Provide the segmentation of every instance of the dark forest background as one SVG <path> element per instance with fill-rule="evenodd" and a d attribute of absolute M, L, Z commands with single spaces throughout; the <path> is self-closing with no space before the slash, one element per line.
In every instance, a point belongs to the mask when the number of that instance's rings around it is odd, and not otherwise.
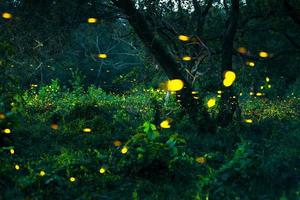
<path fill-rule="evenodd" d="M 300 0 L 89 0 L 2 0 L 0 4 L 0 127 L 0 199 L 177 199 L 216 200 L 220 199 L 251 200 L 293 200 L 300 199 L 300 121 L 299 117 L 300 103 Z M 236 77 L 228 86 L 224 83 L 229 71 Z"/>

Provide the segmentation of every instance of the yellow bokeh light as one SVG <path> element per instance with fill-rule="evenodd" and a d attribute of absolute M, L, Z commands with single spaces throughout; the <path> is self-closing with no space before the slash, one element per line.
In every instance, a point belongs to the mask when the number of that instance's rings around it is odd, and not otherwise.
<path fill-rule="evenodd" d="M 192 58 L 189 56 L 183 56 L 182 59 L 184 61 L 191 61 Z"/>
<path fill-rule="evenodd" d="M 224 75 L 224 77 L 225 77 L 223 81 L 223 85 L 226 87 L 228 87 L 232 85 L 236 78 L 236 76 L 235 72 L 231 71 L 226 71 Z"/>
<path fill-rule="evenodd" d="M 270 82 L 270 78 L 268 77 L 266 77 L 266 82 Z"/>
<path fill-rule="evenodd" d="M 126 154 L 128 152 L 128 148 L 127 147 L 123 147 L 121 150 L 121 151 L 122 154 Z"/>
<path fill-rule="evenodd" d="M 269 90 L 271 87 L 270 83 L 268 86 Z"/>
<path fill-rule="evenodd" d="M 177 91 L 181 90 L 184 86 L 184 82 L 182 80 L 178 79 L 175 79 L 167 81 L 166 87 L 168 91 L 174 92 Z"/>
<path fill-rule="evenodd" d="M 98 58 L 103 59 L 105 59 L 109 56 L 107 54 L 101 53 L 99 55 L 98 53 Z"/>
<path fill-rule="evenodd" d="M 233 82 L 234 80 L 235 82 L 236 76 L 235 72 L 231 71 L 226 71 L 224 76 L 225 78 L 226 79 L 227 79 Z"/>
<path fill-rule="evenodd" d="M 198 94 L 200 92 L 196 91 L 192 91 L 192 94 Z"/>
<path fill-rule="evenodd" d="M 237 50 L 238 52 L 242 54 L 246 54 L 247 53 L 247 49 L 244 47 L 239 47 Z"/>
<path fill-rule="evenodd" d="M 224 79 L 223 81 L 223 85 L 226 87 L 228 87 L 232 85 L 233 83 L 233 82 L 227 79 Z"/>
<path fill-rule="evenodd" d="M 84 127 L 83 132 L 88 133 L 92 132 L 92 129 L 90 128 L 85 128 Z"/>
<path fill-rule="evenodd" d="M 114 146 L 118 147 L 122 145 L 122 142 L 120 140 L 116 140 L 113 142 Z"/>
<path fill-rule="evenodd" d="M 222 91 L 220 90 L 217 91 L 218 94 L 222 94 Z"/>
<path fill-rule="evenodd" d="M 50 126 L 52 129 L 57 130 L 58 128 L 58 124 L 54 123 L 53 122 Z"/>
<path fill-rule="evenodd" d="M 250 97 L 251 96 L 255 94 L 252 92 L 249 93 Z"/>
<path fill-rule="evenodd" d="M 10 154 L 13 154 L 11 155 L 15 154 L 15 153 L 14 149 L 10 149 Z"/>
<path fill-rule="evenodd" d="M 184 41 L 188 41 L 190 38 L 188 36 L 184 35 L 179 35 L 178 38 L 179 40 Z"/>
<path fill-rule="evenodd" d="M 12 18 L 12 14 L 7 12 L 3 12 L 5 13 L 2 13 L 2 18 L 7 19 L 11 19 Z"/>
<path fill-rule="evenodd" d="M 0 120 L 4 120 L 6 118 L 5 114 L 1 113 L 0 114 Z"/>
<path fill-rule="evenodd" d="M 11 132 L 12 131 L 8 128 L 7 128 L 2 131 L 6 134 L 10 134 Z"/>
<path fill-rule="evenodd" d="M 253 120 L 251 119 L 245 119 L 244 122 L 247 123 L 253 123 Z"/>
<path fill-rule="evenodd" d="M 76 180 L 76 178 L 74 177 L 70 177 L 69 181 L 70 179 L 70 182 L 75 182 Z"/>
<path fill-rule="evenodd" d="M 99 169 L 99 173 L 104 174 L 106 170 L 104 170 L 106 169 L 102 167 Z"/>
<path fill-rule="evenodd" d="M 87 22 L 91 24 L 98 22 L 97 21 L 97 19 L 95 18 L 88 18 Z"/>
<path fill-rule="evenodd" d="M 161 122 L 160 125 L 161 128 L 167 129 L 171 127 L 168 120 L 165 120 Z"/>
<path fill-rule="evenodd" d="M 214 98 L 212 98 L 208 100 L 207 105 L 210 109 L 212 107 L 215 106 L 216 103 L 216 99 Z"/>
<path fill-rule="evenodd" d="M 206 162 L 206 158 L 202 156 L 198 157 L 197 156 L 196 161 L 197 163 L 204 164 Z"/>
<path fill-rule="evenodd" d="M 42 175 L 42 177 L 46 175 L 45 171 L 41 170 L 39 174 L 41 177 Z"/>
<path fill-rule="evenodd" d="M 252 61 L 247 61 L 246 64 L 251 67 L 254 67 L 255 65 L 256 64 Z"/>
<path fill-rule="evenodd" d="M 262 52 L 259 52 L 259 56 L 262 58 L 266 58 L 270 55 L 266 52 L 264 51 L 260 51 Z"/>
<path fill-rule="evenodd" d="M 20 170 L 20 166 L 17 164 L 16 163 L 15 168 L 16 170 Z"/>
<path fill-rule="evenodd" d="M 258 93 L 257 91 L 256 96 L 263 96 L 263 93 L 259 92 Z"/>

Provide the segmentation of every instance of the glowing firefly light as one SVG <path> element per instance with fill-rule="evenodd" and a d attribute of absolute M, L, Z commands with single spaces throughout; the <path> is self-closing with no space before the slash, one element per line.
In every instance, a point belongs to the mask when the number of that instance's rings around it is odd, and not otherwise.
<path fill-rule="evenodd" d="M 98 58 L 103 59 L 105 59 L 109 56 L 107 54 L 101 53 L 99 55 L 98 53 Z"/>
<path fill-rule="evenodd" d="M 246 64 L 251 67 L 254 67 L 255 65 L 256 64 L 252 61 L 247 61 Z"/>
<path fill-rule="evenodd" d="M 192 58 L 189 56 L 183 56 L 182 59 L 184 61 L 191 61 Z"/>
<path fill-rule="evenodd" d="M 122 142 L 120 140 L 116 140 L 113 142 L 114 146 L 118 147 L 122 145 Z"/>
<path fill-rule="evenodd" d="M 244 122 L 247 123 L 253 123 L 253 120 L 251 119 L 245 119 Z"/>
<path fill-rule="evenodd" d="M 2 131 L 6 134 L 10 134 L 11 132 L 12 131 L 8 128 L 7 128 Z"/>
<path fill-rule="evenodd" d="M 128 152 L 128 148 L 127 147 L 123 147 L 121 150 L 121 151 L 122 154 L 126 154 Z"/>
<path fill-rule="evenodd" d="M 178 38 L 179 40 L 184 41 L 188 41 L 190 38 L 188 36 L 184 35 L 179 35 Z"/>
<path fill-rule="evenodd" d="M 165 120 L 161 122 L 160 125 L 161 128 L 167 129 L 171 127 L 168 120 Z"/>
<path fill-rule="evenodd" d="M 182 80 L 178 79 L 175 79 L 167 81 L 166 87 L 168 91 L 174 92 L 177 91 L 181 90 L 184 86 L 184 82 Z"/>
<path fill-rule="evenodd" d="M 69 181 L 70 179 L 70 182 L 75 182 L 76 180 L 76 178 L 74 177 L 70 177 Z"/>
<path fill-rule="evenodd" d="M 215 106 L 216 102 L 216 99 L 214 98 L 212 98 L 208 100 L 207 104 L 208 108 L 210 108 L 214 106 Z"/>
<path fill-rule="evenodd" d="M 10 154 L 13 154 L 11 155 L 15 154 L 15 153 L 14 149 L 10 149 Z"/>
<path fill-rule="evenodd" d="M 266 52 L 264 51 L 260 51 L 262 52 L 259 52 L 259 56 L 262 58 L 266 58 L 270 55 Z"/>
<path fill-rule="evenodd" d="M 196 161 L 197 163 L 204 164 L 206 162 L 206 158 L 202 156 L 198 157 L 197 156 Z"/>
<path fill-rule="evenodd" d="M 12 18 L 12 14 L 7 12 L 3 12 L 5 13 L 2 13 L 2 18 L 7 19 L 11 19 Z"/>
<path fill-rule="evenodd" d="M 99 173 L 104 174 L 105 172 L 106 171 L 104 167 L 102 167 L 99 169 Z"/>
<path fill-rule="evenodd" d="M 58 124 L 54 123 L 53 122 L 50 126 L 52 129 L 57 130 L 58 128 Z"/>
<path fill-rule="evenodd" d="M 4 120 L 6 118 L 5 114 L 1 113 L 0 114 L 0 120 Z"/>
<path fill-rule="evenodd" d="M 16 163 L 15 168 L 16 170 L 20 170 L 20 166 L 17 164 Z"/>
<path fill-rule="evenodd" d="M 45 171 L 41 170 L 39 174 L 41 177 L 45 176 L 46 175 Z"/>
<path fill-rule="evenodd" d="M 90 128 L 85 128 L 84 127 L 83 132 L 88 133 L 92 132 L 92 129 Z"/>
<path fill-rule="evenodd" d="M 97 22 L 97 19 L 95 18 L 88 18 L 87 22 L 91 24 L 93 24 Z"/>
<path fill-rule="evenodd" d="M 239 47 L 237 50 L 238 52 L 242 54 L 246 54 L 247 53 L 247 49 L 244 47 Z"/>

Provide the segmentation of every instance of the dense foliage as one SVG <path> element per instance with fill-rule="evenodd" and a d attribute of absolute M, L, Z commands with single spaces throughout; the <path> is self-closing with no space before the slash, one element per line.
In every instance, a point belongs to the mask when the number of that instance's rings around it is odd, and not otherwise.
<path fill-rule="evenodd" d="M 300 2 L 296 0 L 165 0 L 99 0 L 46 1 L 40 0 L 16 1 L 6 0 L 0 2 L 1 19 L 0 50 L 0 199 L 137 199 L 254 200 L 300 200 L 300 90 L 299 55 L 300 43 Z"/>

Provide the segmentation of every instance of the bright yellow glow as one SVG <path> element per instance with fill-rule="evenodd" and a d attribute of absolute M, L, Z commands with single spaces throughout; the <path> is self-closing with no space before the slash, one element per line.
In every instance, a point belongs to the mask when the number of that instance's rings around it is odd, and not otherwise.
<path fill-rule="evenodd" d="M 270 82 L 270 78 L 268 77 L 266 77 L 266 82 Z"/>
<path fill-rule="evenodd" d="M 193 98 L 195 99 L 199 99 L 201 97 L 194 96 Z"/>
<path fill-rule="evenodd" d="M 114 146 L 118 147 L 122 145 L 122 142 L 120 140 L 116 140 L 112 143 L 114 143 Z"/>
<path fill-rule="evenodd" d="M 238 95 L 242 96 L 244 94 L 242 92 Z"/>
<path fill-rule="evenodd" d="M 222 94 L 222 91 L 220 90 L 217 91 L 218 94 Z"/>
<path fill-rule="evenodd" d="M 168 91 L 172 91 L 172 92 L 181 90 L 184 86 L 184 82 L 182 80 L 178 79 L 175 79 L 167 81 L 167 85 L 166 83 L 167 87 L 166 85 Z"/>
<path fill-rule="evenodd" d="M 122 154 L 126 154 L 128 152 L 128 148 L 127 147 L 123 147 L 121 150 L 121 151 Z"/>
<path fill-rule="evenodd" d="M 11 19 L 12 18 L 12 14 L 7 12 L 3 12 L 5 13 L 2 13 L 2 17 L 5 19 Z"/>
<path fill-rule="evenodd" d="M 11 155 L 15 154 L 15 153 L 14 149 L 10 149 L 10 154 L 13 154 Z"/>
<path fill-rule="evenodd" d="M 196 91 L 192 91 L 192 94 L 198 94 L 200 92 Z"/>
<path fill-rule="evenodd" d="M 232 85 L 236 78 L 236 76 L 235 72 L 231 71 L 226 71 L 224 75 L 225 79 L 223 81 L 223 85 L 226 87 L 228 87 Z"/>
<path fill-rule="evenodd" d="M 253 120 L 251 119 L 245 119 L 244 122 L 247 123 L 253 123 Z"/>
<path fill-rule="evenodd" d="M 97 19 L 95 18 L 88 18 L 87 22 L 91 24 L 98 22 L 97 21 Z"/>
<path fill-rule="evenodd" d="M 268 86 L 269 90 L 271 87 L 270 83 Z"/>
<path fill-rule="evenodd" d="M 247 53 L 247 49 L 244 47 L 240 47 L 236 50 L 240 53 L 243 54 Z"/>
<path fill-rule="evenodd" d="M 206 158 L 202 156 L 198 157 L 197 156 L 196 161 L 197 163 L 204 164 L 206 162 Z"/>
<path fill-rule="evenodd" d="M 20 166 L 17 164 L 16 163 L 15 168 L 16 170 L 20 170 Z"/>
<path fill-rule="evenodd" d="M 191 61 L 192 58 L 189 56 L 183 56 L 182 59 L 184 61 Z"/>
<path fill-rule="evenodd" d="M 106 169 L 102 167 L 99 169 L 99 173 L 104 174 L 106 170 L 104 170 Z"/>
<path fill-rule="evenodd" d="M 216 103 L 216 99 L 214 98 L 212 98 L 208 100 L 207 105 L 210 109 L 212 107 L 215 106 Z"/>
<path fill-rule="evenodd" d="M 260 92 L 257 92 L 256 95 L 257 96 L 261 96 L 264 95 Z"/>
<path fill-rule="evenodd" d="M 223 81 L 223 85 L 226 87 L 228 87 L 232 85 L 234 83 L 230 81 L 231 80 L 225 79 Z"/>
<path fill-rule="evenodd" d="M 219 98 L 221 98 L 221 95 L 219 94 L 216 96 Z"/>
<path fill-rule="evenodd" d="M 255 65 L 256 64 L 252 61 L 247 61 L 247 63 L 246 64 L 251 67 L 254 67 Z"/>
<path fill-rule="evenodd" d="M 259 52 L 259 56 L 263 58 L 266 58 L 270 55 L 266 52 L 264 51 L 260 51 L 262 52 Z"/>
<path fill-rule="evenodd" d="M 171 127 L 168 120 L 165 120 L 161 122 L 160 125 L 161 128 L 167 129 Z"/>
<path fill-rule="evenodd" d="M 253 95 L 255 94 L 252 92 L 249 93 L 251 97 Z"/>
<path fill-rule="evenodd" d="M 76 178 L 74 177 L 70 177 L 69 181 L 70 179 L 70 182 L 75 182 L 76 180 Z"/>
<path fill-rule="evenodd" d="M 39 174 L 39 175 L 43 177 L 43 175 L 44 177 L 46 173 L 45 172 L 45 171 L 41 170 Z"/>
<path fill-rule="evenodd" d="M 3 130 L 4 133 L 9 134 L 11 133 L 11 130 L 8 128 L 7 128 Z"/>
<path fill-rule="evenodd" d="M 236 76 L 235 72 L 231 71 L 226 71 L 224 76 L 226 80 L 227 79 L 228 79 L 233 82 L 234 80 L 235 82 Z"/>
<path fill-rule="evenodd" d="M 184 35 L 179 35 L 178 38 L 179 40 L 184 41 L 188 41 L 190 38 L 188 36 Z"/>
<path fill-rule="evenodd" d="M 84 127 L 83 132 L 88 133 L 92 132 L 92 129 L 90 128 L 85 128 Z"/>
<path fill-rule="evenodd" d="M 103 59 L 105 59 L 109 56 L 107 54 L 101 53 L 99 55 L 98 53 L 98 58 Z"/>
<path fill-rule="evenodd" d="M 59 129 L 58 128 L 58 124 L 54 123 L 52 123 L 50 127 L 55 130 Z"/>
<path fill-rule="evenodd" d="M 260 86 L 260 89 L 263 89 L 264 87 L 265 86 Z"/>

